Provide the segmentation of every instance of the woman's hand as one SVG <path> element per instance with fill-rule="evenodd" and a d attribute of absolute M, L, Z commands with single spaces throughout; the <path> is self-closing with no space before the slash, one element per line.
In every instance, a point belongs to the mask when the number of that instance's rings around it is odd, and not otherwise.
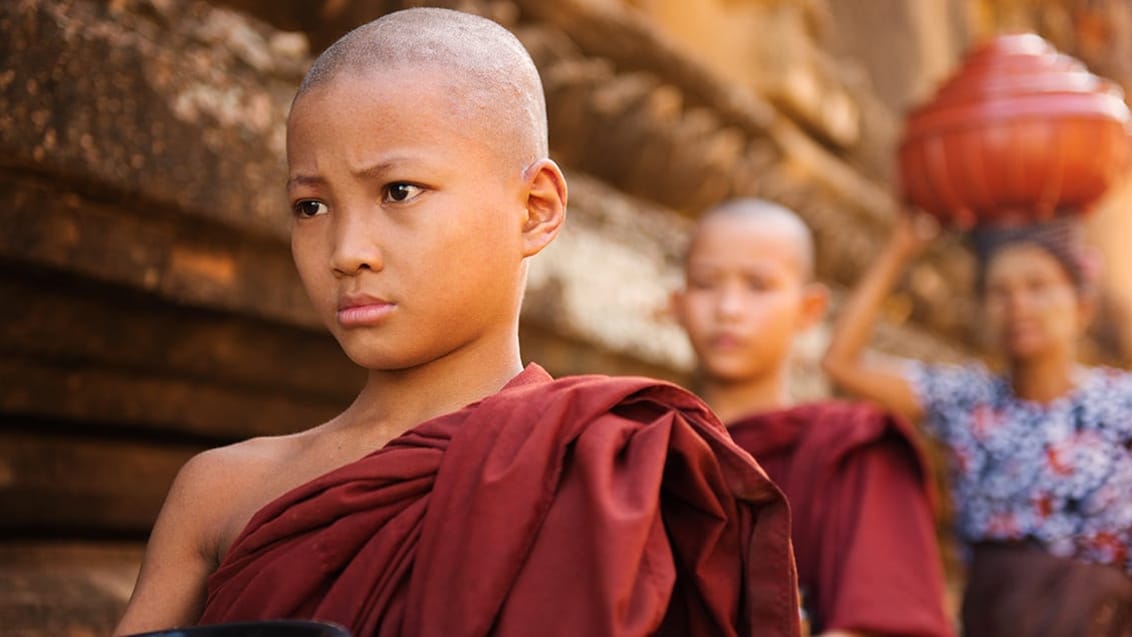
<path fill-rule="evenodd" d="M 931 242 L 940 236 L 941 230 L 940 224 L 936 218 L 916 208 L 908 208 L 900 213 L 890 236 L 888 244 L 889 249 L 897 253 L 903 262 L 909 261 L 920 255 Z"/>

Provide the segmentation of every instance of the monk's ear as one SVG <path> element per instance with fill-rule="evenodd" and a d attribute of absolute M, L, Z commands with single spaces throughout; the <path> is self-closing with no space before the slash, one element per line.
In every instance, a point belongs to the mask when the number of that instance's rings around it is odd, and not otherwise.
<path fill-rule="evenodd" d="M 679 288 L 670 292 L 669 297 L 668 309 L 670 315 L 680 327 L 685 327 L 684 314 L 685 297 L 683 288 Z"/>
<path fill-rule="evenodd" d="M 546 247 L 557 235 L 565 221 L 568 195 L 566 180 L 560 168 L 551 159 L 540 159 L 530 166 L 524 171 L 526 190 L 526 213 L 523 220 L 523 257 L 533 256 Z"/>
<path fill-rule="evenodd" d="M 802 322 L 799 328 L 806 330 L 821 322 L 828 308 L 830 295 L 827 287 L 821 283 L 811 282 L 803 288 L 802 311 L 801 316 Z"/>

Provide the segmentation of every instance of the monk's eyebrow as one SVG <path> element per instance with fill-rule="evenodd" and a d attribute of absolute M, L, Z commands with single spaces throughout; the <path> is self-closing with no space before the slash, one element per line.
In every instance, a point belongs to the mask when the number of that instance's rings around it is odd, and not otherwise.
<path fill-rule="evenodd" d="M 316 175 L 310 175 L 298 174 L 290 177 L 287 182 L 286 187 L 289 190 L 301 186 L 317 186 L 325 184 L 325 179 Z"/>
<path fill-rule="evenodd" d="M 364 165 L 351 171 L 354 176 L 363 179 L 374 179 L 378 177 L 401 164 L 408 162 L 409 157 L 395 156 L 378 161 L 368 165 Z"/>
<path fill-rule="evenodd" d="M 370 180 L 374 179 L 402 164 L 411 163 L 411 158 L 406 156 L 397 156 L 380 160 L 351 170 L 353 176 L 361 179 Z M 305 186 L 322 186 L 326 184 L 326 179 L 319 175 L 297 174 L 290 177 L 287 182 L 287 189 Z"/>

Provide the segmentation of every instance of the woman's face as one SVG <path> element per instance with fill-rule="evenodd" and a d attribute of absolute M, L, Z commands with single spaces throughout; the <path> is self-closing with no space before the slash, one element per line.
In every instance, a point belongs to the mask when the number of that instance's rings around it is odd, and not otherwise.
<path fill-rule="evenodd" d="M 1086 310 L 1077 289 L 1068 273 L 1055 256 L 1036 244 L 1018 243 L 999 248 L 987 265 L 984 298 L 984 305 L 988 327 L 997 348 L 1014 361 L 1027 361 L 1052 355 L 1074 354 L 1077 342 L 1086 322 Z"/>

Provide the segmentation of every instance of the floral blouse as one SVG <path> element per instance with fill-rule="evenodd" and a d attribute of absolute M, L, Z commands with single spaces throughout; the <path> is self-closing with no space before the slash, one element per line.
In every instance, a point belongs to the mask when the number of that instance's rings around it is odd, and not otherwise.
<path fill-rule="evenodd" d="M 1132 374 L 1110 369 L 1089 368 L 1073 392 L 1045 405 L 1016 398 L 1006 377 L 992 375 L 984 365 L 945 366 L 909 363 L 908 376 L 925 409 L 925 428 L 951 450 L 951 480 L 960 537 L 966 542 L 1025 540 L 1036 542 L 1055 555 L 1117 566 L 1132 574 Z"/>

